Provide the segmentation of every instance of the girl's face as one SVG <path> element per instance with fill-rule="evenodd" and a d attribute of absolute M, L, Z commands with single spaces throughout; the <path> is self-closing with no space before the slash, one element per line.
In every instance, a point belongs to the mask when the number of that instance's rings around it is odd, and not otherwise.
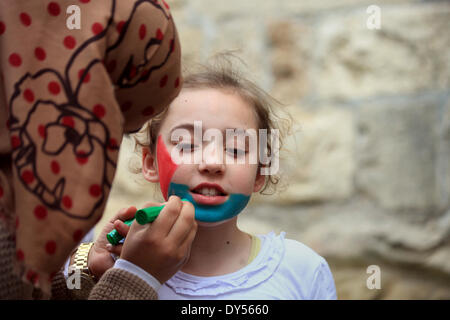
<path fill-rule="evenodd" d="M 251 152 L 259 152 L 250 149 L 249 139 L 242 133 L 251 128 L 257 133 L 258 129 L 256 115 L 252 106 L 237 94 L 229 91 L 207 88 L 205 89 L 183 89 L 179 96 L 172 103 L 160 128 L 156 150 L 156 158 L 148 150 L 144 150 L 143 157 L 143 174 L 148 181 L 160 183 L 162 193 L 166 201 L 171 194 L 185 198 L 194 204 L 196 211 L 196 219 L 205 222 L 217 222 L 227 220 L 235 216 L 246 206 L 252 193 L 260 190 L 265 181 L 264 176 L 259 174 L 258 163 L 250 161 Z M 227 138 L 226 129 L 241 129 L 241 134 L 236 133 L 233 138 Z"/>

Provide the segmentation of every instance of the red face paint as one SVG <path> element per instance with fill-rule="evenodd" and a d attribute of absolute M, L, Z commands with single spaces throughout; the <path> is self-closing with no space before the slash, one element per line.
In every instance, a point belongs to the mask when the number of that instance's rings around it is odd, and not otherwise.
<path fill-rule="evenodd" d="M 174 173 L 178 166 L 173 162 L 171 157 L 164 143 L 163 138 L 159 134 L 157 142 L 157 149 L 156 151 L 160 186 L 163 196 L 166 201 L 168 200 L 168 188 Z"/>

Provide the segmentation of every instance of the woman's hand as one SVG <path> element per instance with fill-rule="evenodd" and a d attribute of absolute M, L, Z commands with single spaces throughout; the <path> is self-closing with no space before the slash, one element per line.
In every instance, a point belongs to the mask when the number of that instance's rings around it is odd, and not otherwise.
<path fill-rule="evenodd" d="M 135 206 L 129 206 L 131 207 L 121 209 L 103 228 L 97 240 L 96 240 L 89 253 L 88 262 L 88 267 L 91 273 L 99 279 L 103 274 L 105 272 L 114 265 L 114 260 L 110 254 L 113 253 L 120 256 L 122 247 L 123 245 L 112 246 L 107 240 L 106 235 L 114 229 L 116 229 L 120 235 L 125 236 L 130 228 L 122 222 L 133 218 L 137 210 Z"/>
<path fill-rule="evenodd" d="M 139 225 L 136 221 L 129 227 L 122 223 L 129 231 L 123 246 L 120 257 L 138 266 L 146 271 L 158 280 L 162 284 L 172 277 L 188 260 L 190 253 L 191 245 L 195 237 L 197 229 L 197 224 L 195 220 L 195 208 L 189 201 L 181 201 L 179 197 L 175 196 L 171 196 L 159 215 L 154 222 L 144 225 Z M 162 204 L 154 203 L 153 206 Z"/>

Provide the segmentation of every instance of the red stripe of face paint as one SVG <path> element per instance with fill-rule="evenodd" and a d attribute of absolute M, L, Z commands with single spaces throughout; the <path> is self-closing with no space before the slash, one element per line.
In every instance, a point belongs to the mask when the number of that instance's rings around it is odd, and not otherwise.
<path fill-rule="evenodd" d="M 164 143 L 161 135 L 159 135 L 157 142 L 157 149 L 156 153 L 157 157 L 158 170 L 160 186 L 163 196 L 166 201 L 168 200 L 168 189 L 174 173 L 178 166 L 173 162 L 169 153 Z"/>

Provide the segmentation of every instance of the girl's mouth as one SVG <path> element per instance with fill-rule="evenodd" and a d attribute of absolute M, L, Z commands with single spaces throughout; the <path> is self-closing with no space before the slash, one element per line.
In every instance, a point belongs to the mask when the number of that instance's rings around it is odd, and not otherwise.
<path fill-rule="evenodd" d="M 206 205 L 219 205 L 225 202 L 228 198 L 228 196 L 223 190 L 220 186 L 211 184 L 200 184 L 195 188 L 189 191 L 190 193 L 196 203 Z"/>

